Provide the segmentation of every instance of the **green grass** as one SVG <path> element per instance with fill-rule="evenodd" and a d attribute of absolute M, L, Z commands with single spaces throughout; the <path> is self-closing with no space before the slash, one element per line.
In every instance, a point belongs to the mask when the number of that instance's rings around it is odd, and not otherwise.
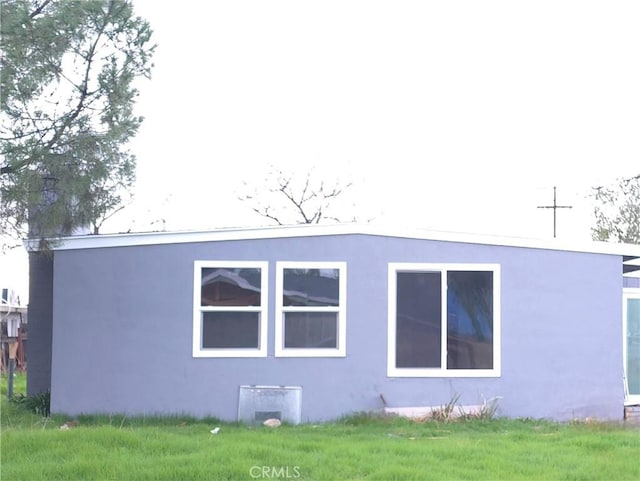
<path fill-rule="evenodd" d="M 397 418 L 357 415 L 330 423 L 315 425 L 285 426 L 275 429 L 181 417 L 149 418 L 129 418 L 122 416 L 83 416 L 76 418 L 78 425 L 68 430 L 58 429 L 68 419 L 62 416 L 42 418 L 6 402 L 6 377 L 2 379 L 1 448 L 1 480 L 208 480 L 294 479 L 307 480 L 458 480 L 640 480 L 640 432 L 637 427 L 602 424 L 563 424 L 534 420 L 510 420 L 504 419 L 441 423 L 417 423 Z M 14 392 L 21 392 L 25 385 L 18 375 Z M 220 434 L 213 436 L 209 431 L 215 425 L 221 426 Z"/>

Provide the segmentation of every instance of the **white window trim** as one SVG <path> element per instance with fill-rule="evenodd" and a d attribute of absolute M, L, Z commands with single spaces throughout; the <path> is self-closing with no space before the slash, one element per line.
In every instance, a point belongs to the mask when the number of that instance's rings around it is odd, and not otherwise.
<path fill-rule="evenodd" d="M 275 356 L 280 357 L 346 357 L 346 291 L 347 281 L 346 262 L 312 262 L 296 261 L 294 262 L 276 262 L 276 268 L 275 335 Z M 339 303 L 338 307 L 326 306 L 305 307 L 297 308 L 286 308 L 282 305 L 284 269 L 290 268 L 305 269 L 339 269 Z M 333 349 L 295 348 L 284 348 L 284 312 L 292 312 L 296 310 L 307 312 L 334 312 L 338 313 L 337 348 Z"/>
<path fill-rule="evenodd" d="M 501 285 L 499 264 L 451 263 L 388 263 L 388 344 L 387 377 L 501 377 L 501 338 L 500 291 Z M 447 343 L 446 333 L 447 310 L 446 276 L 442 275 L 442 283 L 441 292 L 443 305 L 441 322 L 443 327 L 441 343 L 442 363 L 440 368 L 399 368 L 395 367 L 396 355 L 396 316 L 397 288 L 396 284 L 398 272 L 443 272 L 446 271 L 493 271 L 493 369 L 446 369 Z"/>
<path fill-rule="evenodd" d="M 268 301 L 268 261 L 236 261 L 196 260 L 194 264 L 193 323 L 193 357 L 215 358 L 226 357 L 266 357 L 267 353 Z M 261 268 L 261 299 L 260 306 L 250 306 L 238 308 L 234 307 L 201 307 L 201 277 L 203 268 L 216 268 Z M 260 313 L 259 337 L 260 347 L 243 349 L 235 348 L 217 348 L 205 349 L 201 348 L 202 342 L 202 313 L 207 311 L 251 311 Z"/>

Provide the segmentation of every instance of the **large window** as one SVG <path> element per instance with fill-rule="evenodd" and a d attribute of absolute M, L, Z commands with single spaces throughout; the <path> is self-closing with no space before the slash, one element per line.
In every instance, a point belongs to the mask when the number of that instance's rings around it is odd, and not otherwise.
<path fill-rule="evenodd" d="M 629 405 L 636 404 L 640 404 L 640 289 L 634 288 L 628 288 L 623 290 L 623 341 L 623 351 L 626 383 L 625 386 L 625 403 Z"/>
<path fill-rule="evenodd" d="M 194 357 L 253 357 L 266 356 L 267 314 L 267 262 L 194 261 L 194 296 L 193 353 Z"/>
<path fill-rule="evenodd" d="M 338 357 L 346 355 L 346 264 L 331 262 L 278 262 L 276 273 L 276 312 L 275 335 L 275 352 L 277 356 Z"/>
<path fill-rule="evenodd" d="M 413 264 L 395 263 L 389 265 L 389 294 L 388 375 L 402 377 L 488 377 L 500 375 L 500 327 L 499 302 L 500 272 L 498 264 Z"/>

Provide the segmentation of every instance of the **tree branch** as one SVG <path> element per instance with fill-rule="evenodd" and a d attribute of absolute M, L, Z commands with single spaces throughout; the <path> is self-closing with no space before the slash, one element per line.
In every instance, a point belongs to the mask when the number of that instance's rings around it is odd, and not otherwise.
<path fill-rule="evenodd" d="M 109 1 L 109 7 L 94 41 L 87 52 L 86 65 L 83 81 L 80 90 L 80 98 L 76 107 L 71 113 L 71 115 L 65 117 L 65 120 L 56 132 L 53 137 L 47 144 L 46 148 L 51 149 L 60 138 L 66 130 L 78 116 L 82 110 L 86 99 L 88 95 L 88 86 L 92 65 L 93 58 L 95 54 L 95 50 L 108 23 L 111 16 L 113 5 L 113 0 Z"/>
<path fill-rule="evenodd" d="M 277 217 L 269 213 L 269 209 L 268 207 L 261 210 L 253 206 L 252 210 L 262 216 L 266 218 L 270 219 L 274 221 L 279 225 L 283 225 L 283 222 Z"/>
<path fill-rule="evenodd" d="M 303 182 L 298 184 L 298 188 L 295 187 L 292 175 L 285 175 L 282 171 L 273 169 L 271 173 L 272 182 L 276 184 L 266 190 L 276 197 L 287 199 L 285 204 L 292 208 L 299 224 L 318 224 L 326 220 L 340 221 L 337 217 L 325 215 L 325 211 L 330 207 L 332 201 L 344 192 L 347 188 L 351 187 L 352 183 L 341 186 L 336 180 L 329 189 L 325 181 L 313 182 L 312 173 L 308 171 Z M 270 219 L 283 226 L 282 218 L 273 214 L 270 206 L 261 205 L 257 195 L 250 195 L 238 196 L 239 200 L 254 203 L 252 210 L 263 217 Z M 243 186 L 247 187 L 246 181 Z"/>
<path fill-rule="evenodd" d="M 50 0 L 44 0 L 42 4 L 35 9 L 29 16 L 32 19 L 43 11 L 46 6 L 52 1 Z"/>

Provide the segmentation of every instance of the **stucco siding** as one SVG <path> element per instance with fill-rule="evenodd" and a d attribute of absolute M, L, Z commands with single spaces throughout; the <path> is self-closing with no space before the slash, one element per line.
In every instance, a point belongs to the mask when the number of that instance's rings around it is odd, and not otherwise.
<path fill-rule="evenodd" d="M 621 281 L 619 256 L 363 235 L 331 236 L 229 241 L 57 251 L 55 255 L 54 278 L 52 385 L 52 411 L 70 414 L 97 412 L 138 414 L 179 413 L 236 420 L 240 384 L 302 386 L 302 421 L 323 421 L 356 411 L 382 409 L 381 393 L 390 406 L 442 405 L 458 394 L 462 404 L 478 404 L 482 399 L 500 395 L 500 415 L 568 419 L 575 416 L 620 419 L 623 405 L 621 329 Z M 391 378 L 387 377 L 388 269 L 389 262 L 496 263 L 501 267 L 501 376 L 493 378 Z M 268 357 L 258 358 L 194 358 L 192 354 L 193 280 L 194 260 L 269 261 Z M 274 356 L 275 274 L 277 261 L 342 261 L 347 263 L 347 355 L 343 358 L 283 358 Z"/>

